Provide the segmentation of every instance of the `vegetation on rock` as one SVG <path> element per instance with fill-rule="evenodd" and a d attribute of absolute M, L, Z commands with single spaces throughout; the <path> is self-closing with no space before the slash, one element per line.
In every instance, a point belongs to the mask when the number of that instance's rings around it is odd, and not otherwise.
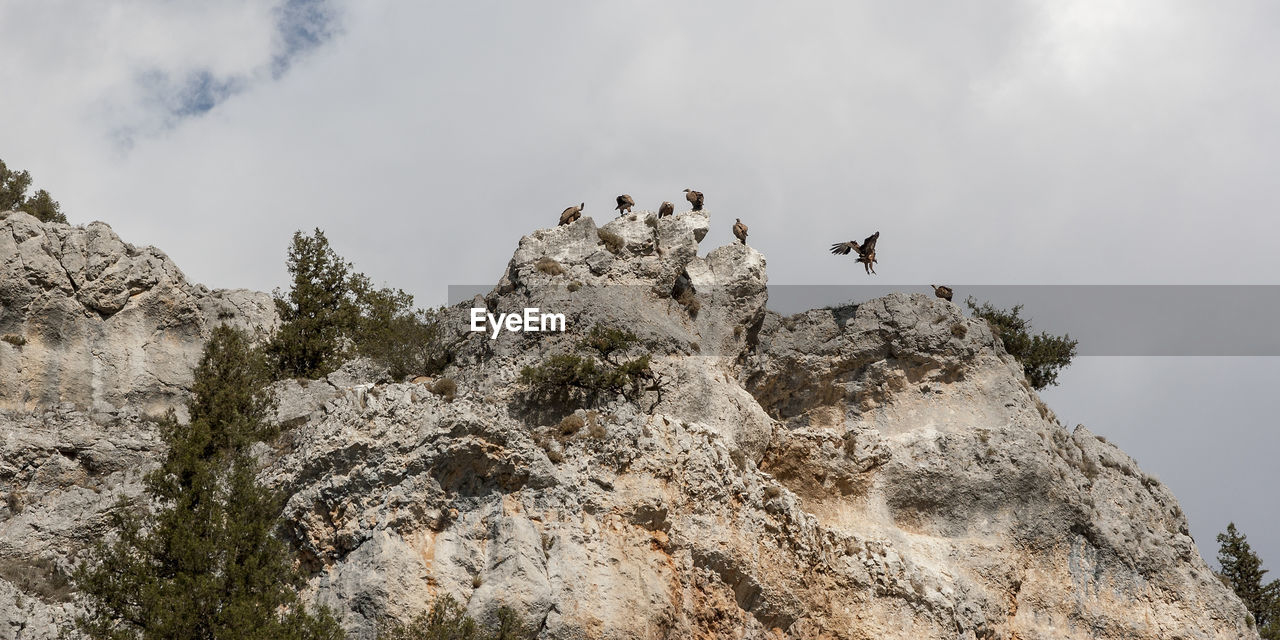
<path fill-rule="evenodd" d="M 447 595 L 435 600 L 430 609 L 420 613 L 407 623 L 391 622 L 379 625 L 377 640 L 520 640 L 533 637 L 514 611 L 504 607 L 498 611 L 498 626 L 490 630 L 483 629 L 456 600 Z"/>
<path fill-rule="evenodd" d="M 414 308 L 412 295 L 402 290 L 386 288 L 375 289 L 363 274 L 356 274 L 353 279 L 353 288 L 359 312 L 353 336 L 353 342 L 358 353 L 387 367 L 389 375 L 397 381 L 411 375 L 427 375 L 441 372 L 450 360 L 450 355 L 445 347 L 442 323 L 443 309 L 431 311 Z"/>
<path fill-rule="evenodd" d="M 287 545 L 275 534 L 284 497 L 256 481 L 257 465 L 249 446 L 273 434 L 274 428 L 267 420 L 274 402 L 266 386 L 270 378 L 266 360 L 243 332 L 223 326 L 216 328 L 196 370 L 189 424 L 181 425 L 171 413 L 160 426 L 168 451 L 160 467 L 146 478 L 146 497 L 158 507 L 152 511 L 121 502 L 112 515 L 116 539 L 98 544 L 73 576 L 85 600 L 85 613 L 76 621 L 82 631 L 95 638 L 186 638 L 337 639 L 343 634 L 328 611 L 308 612 L 297 596 L 301 582 Z"/>
<path fill-rule="evenodd" d="M 37 190 L 28 197 L 27 192 L 31 185 L 32 179 L 28 171 L 12 171 L 0 159 L 0 211 L 16 210 L 25 212 L 36 217 L 43 222 L 67 223 L 67 219 L 61 210 L 60 204 L 44 189 Z"/>
<path fill-rule="evenodd" d="M 1262 561 L 1252 549 L 1243 533 L 1239 532 L 1233 522 L 1228 524 L 1227 530 L 1217 535 L 1219 546 L 1217 559 L 1221 567 L 1220 576 L 1224 581 L 1240 598 L 1252 616 L 1257 629 L 1264 640 L 1280 640 L 1280 579 L 1263 584 L 1263 576 L 1269 571 L 1262 568 Z"/>
<path fill-rule="evenodd" d="M 639 341 L 635 335 L 623 330 L 596 324 L 576 346 L 576 353 L 561 353 L 550 355 L 537 365 L 524 367 L 521 372 L 521 381 L 529 385 L 531 396 L 541 400 L 569 399 L 574 394 L 590 401 L 603 393 L 621 393 L 633 400 L 641 390 L 641 382 L 651 377 L 650 360 L 648 354 L 630 359 L 619 358 Z"/>
<path fill-rule="evenodd" d="M 1019 316 L 1023 305 L 1016 305 L 1010 309 L 1000 309 L 987 302 L 978 305 L 974 297 L 968 297 L 965 302 L 975 317 L 984 318 L 1003 343 L 1005 350 L 1022 364 L 1028 382 L 1038 391 L 1056 384 L 1059 371 L 1069 365 L 1076 354 L 1077 342 L 1068 335 L 1056 336 L 1043 332 L 1034 336 L 1030 319 Z"/>
<path fill-rule="evenodd" d="M 321 378 L 355 355 L 365 356 L 386 367 L 394 379 L 440 372 L 449 361 L 448 351 L 442 346 L 440 323 L 441 311 L 431 312 L 414 308 L 412 296 L 400 289 L 375 288 L 365 275 L 353 271 L 352 265 L 335 253 L 321 229 L 315 229 L 311 236 L 295 231 L 286 264 L 293 280 L 289 293 L 276 292 L 275 303 L 283 324 L 267 348 L 279 377 Z"/>

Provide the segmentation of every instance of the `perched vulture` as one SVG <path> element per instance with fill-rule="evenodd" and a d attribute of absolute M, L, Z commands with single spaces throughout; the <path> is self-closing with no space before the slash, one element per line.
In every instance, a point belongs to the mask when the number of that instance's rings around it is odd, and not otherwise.
<path fill-rule="evenodd" d="M 944 299 L 948 301 L 952 301 L 953 291 L 950 287 L 943 285 L 930 285 L 934 290 L 936 297 Z"/>
<path fill-rule="evenodd" d="M 748 233 L 748 227 L 742 223 L 740 219 L 735 219 L 736 221 L 732 228 L 733 233 L 745 246 Z"/>
<path fill-rule="evenodd" d="M 561 215 L 559 221 L 559 225 L 567 225 L 577 220 L 581 217 L 581 213 L 586 203 L 582 203 L 575 207 L 570 207 L 564 210 Z"/>
<path fill-rule="evenodd" d="M 848 255 L 852 252 L 856 252 L 858 256 L 857 262 L 862 263 L 867 273 L 871 275 L 875 273 L 873 265 L 876 261 L 875 248 L 879 235 L 878 231 L 867 237 L 861 245 L 856 241 L 852 240 L 847 242 L 832 244 L 831 253 L 838 255 Z"/>
<path fill-rule="evenodd" d="M 674 207 L 672 203 L 665 200 L 660 206 L 658 212 L 658 216 L 659 218 L 673 215 L 674 211 Z"/>
<path fill-rule="evenodd" d="M 698 211 L 702 210 L 704 202 L 704 197 L 702 193 L 691 189 L 685 189 L 686 197 L 693 207 L 693 211 Z"/>
<path fill-rule="evenodd" d="M 631 196 L 626 194 L 616 197 L 617 205 L 616 210 L 618 210 L 620 215 L 630 212 L 635 203 Z"/>

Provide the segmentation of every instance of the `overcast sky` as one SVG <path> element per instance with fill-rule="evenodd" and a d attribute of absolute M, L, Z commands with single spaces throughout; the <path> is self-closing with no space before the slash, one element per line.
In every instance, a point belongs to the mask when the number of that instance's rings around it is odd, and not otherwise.
<path fill-rule="evenodd" d="M 824 252 L 828 244 L 881 231 L 877 284 L 913 287 L 932 281 L 964 284 L 1275 284 L 1280 267 L 1277 171 L 1280 166 L 1280 4 L 1268 1 L 843 2 L 441 3 L 227 0 L 0 0 L 0 158 L 52 192 L 73 222 L 106 221 L 127 241 L 165 249 L 191 279 L 213 286 L 269 290 L 285 283 L 284 255 L 293 230 L 323 227 L 338 251 L 376 281 L 407 289 L 424 305 L 444 303 L 447 285 L 495 283 L 522 234 L 555 222 L 561 209 L 586 200 L 586 214 L 607 218 L 618 192 L 633 194 L 642 209 L 680 199 L 686 186 L 704 191 L 715 228 L 703 247 L 727 243 L 735 216 L 750 225 L 753 246 L 766 253 L 771 284 L 865 283 L 861 270 Z M 1174 489 L 1207 559 L 1217 551 L 1213 536 L 1233 518 L 1273 567 L 1280 566 L 1280 524 L 1273 489 L 1280 483 L 1273 401 L 1280 370 L 1277 358 L 1089 358 L 1080 359 L 1045 398 L 1061 417 L 1111 438 Z"/>

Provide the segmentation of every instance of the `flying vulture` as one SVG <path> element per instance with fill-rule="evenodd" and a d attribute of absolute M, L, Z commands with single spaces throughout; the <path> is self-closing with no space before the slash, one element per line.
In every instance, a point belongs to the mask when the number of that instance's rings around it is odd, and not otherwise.
<path fill-rule="evenodd" d="M 953 291 L 950 287 L 943 285 L 929 285 L 933 288 L 936 297 L 944 299 L 948 301 L 952 301 Z"/>
<path fill-rule="evenodd" d="M 702 210 L 704 202 L 704 197 L 702 193 L 691 189 L 685 189 L 686 197 L 693 207 L 693 211 L 698 211 Z"/>
<path fill-rule="evenodd" d="M 665 201 L 660 205 L 658 212 L 658 218 L 669 216 L 673 215 L 674 207 L 672 203 Z"/>
<path fill-rule="evenodd" d="M 861 245 L 856 241 L 852 240 L 847 242 L 832 244 L 831 253 L 838 255 L 849 255 L 852 251 L 858 254 L 857 262 L 862 263 L 867 273 L 871 275 L 875 273 L 873 265 L 876 261 L 875 247 L 880 234 L 877 230 L 873 235 L 867 237 Z"/>
<path fill-rule="evenodd" d="M 581 213 L 586 203 L 582 203 L 575 207 L 570 207 L 564 210 L 561 215 L 559 221 L 559 225 L 566 225 L 576 221 L 581 217 Z"/>
<path fill-rule="evenodd" d="M 630 212 L 635 203 L 631 196 L 626 194 L 616 197 L 617 205 L 616 210 L 618 210 L 620 215 Z"/>
<path fill-rule="evenodd" d="M 735 219 L 736 221 L 732 228 L 733 233 L 745 246 L 748 233 L 748 227 L 742 223 L 740 219 Z"/>

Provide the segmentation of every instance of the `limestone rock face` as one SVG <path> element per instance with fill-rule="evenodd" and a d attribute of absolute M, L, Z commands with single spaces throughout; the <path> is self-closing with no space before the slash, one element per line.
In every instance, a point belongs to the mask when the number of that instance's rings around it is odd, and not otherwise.
<path fill-rule="evenodd" d="M 128 407 L 153 414 L 180 403 L 209 331 L 220 322 L 228 322 L 258 331 L 272 331 L 277 322 L 270 295 L 243 290 L 211 290 L 187 283 L 181 272 L 163 252 L 151 247 L 136 247 L 122 241 L 105 223 L 94 222 L 83 227 L 41 222 L 24 212 L 0 212 L 0 334 L 6 338 L 0 344 L 0 408 L 29 410 L 68 401 L 81 410 L 107 413 Z"/>
<path fill-rule="evenodd" d="M 956 305 L 926 296 L 896 294 L 851 306 L 782 317 L 768 311 L 764 257 L 737 243 L 698 255 L 711 220 L 705 210 L 662 218 L 639 210 L 598 227 L 590 217 L 524 237 L 495 289 L 472 304 L 491 314 L 537 309 L 566 315 L 567 332 L 471 332 L 469 307 L 454 308 L 455 397 L 437 395 L 432 379 L 392 384 L 357 362 L 319 381 L 278 383 L 280 440 L 258 447 L 262 480 L 286 492 L 285 531 L 309 576 L 306 598 L 333 607 L 354 638 L 372 638 L 379 618 L 413 616 L 441 594 L 453 595 L 482 621 L 493 621 L 500 606 L 514 607 L 543 639 L 627 638 L 1032 639 L 1254 639 L 1243 606 L 1201 560 L 1174 496 L 1125 454 L 1081 426 L 1068 431 L 1042 403 L 984 322 L 966 317 Z M 159 456 L 148 422 L 117 411 L 114 425 L 84 413 L 75 401 L 49 406 L 36 397 L 27 408 L 0 414 L 6 437 L 0 480 L 20 496 L 0 516 L 0 609 L 0 638 L 45 638 L 74 613 L 74 600 L 57 580 L 102 527 L 104 509 L 120 496 L 138 495 L 137 477 Z M 657 382 L 636 395 L 549 403 L 532 400 L 519 370 L 573 350 L 595 324 L 627 328 L 641 341 L 626 357 L 649 354 Z M 109 306 L 119 299 L 106 292 L 90 299 Z M 86 308 L 74 289 L 60 296 Z M 30 332 L 31 319 L 5 329 Z"/>

